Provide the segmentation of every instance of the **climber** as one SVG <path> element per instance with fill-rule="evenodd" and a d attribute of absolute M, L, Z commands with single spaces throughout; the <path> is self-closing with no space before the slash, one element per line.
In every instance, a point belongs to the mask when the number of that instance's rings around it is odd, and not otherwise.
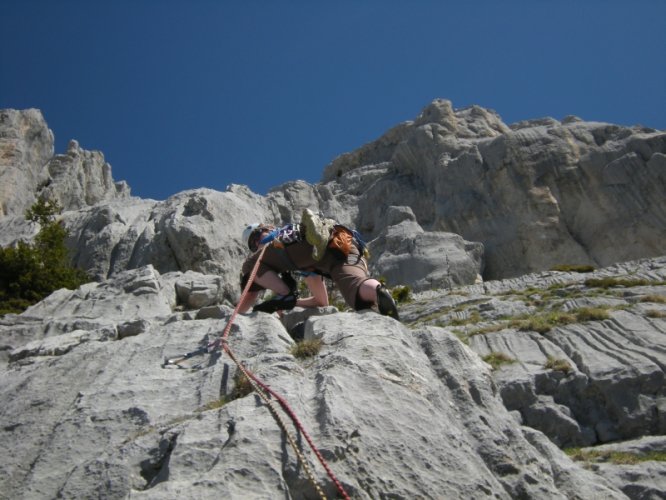
<path fill-rule="evenodd" d="M 301 224 L 289 224 L 280 228 L 256 223 L 248 225 L 243 232 L 243 240 L 252 252 L 242 266 L 241 285 L 243 289 L 258 257 L 261 245 L 271 245 L 265 250 L 252 286 L 239 308 L 240 313 L 247 312 L 255 303 L 261 290 L 268 289 L 275 293 L 277 297 L 254 306 L 253 310 L 270 313 L 295 307 L 320 307 L 328 305 L 328 297 L 323 277 L 329 277 L 338 288 L 347 304 L 357 311 L 376 307 L 380 313 L 399 320 L 398 312 L 394 301 L 387 289 L 378 281 L 369 276 L 363 246 L 350 230 L 329 219 L 321 219 L 305 208 Z M 310 297 L 299 300 L 295 282 L 289 272 L 305 273 L 304 280 L 311 293 Z"/>

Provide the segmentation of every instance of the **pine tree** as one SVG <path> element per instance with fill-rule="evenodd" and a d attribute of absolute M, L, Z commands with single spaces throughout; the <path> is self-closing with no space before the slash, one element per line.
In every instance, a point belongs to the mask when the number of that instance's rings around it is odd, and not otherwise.
<path fill-rule="evenodd" d="M 65 241 L 68 235 L 67 231 L 56 219 L 62 208 L 57 203 L 39 199 L 26 213 L 26 219 L 39 224 L 40 229 L 32 244 L 21 241 L 14 247 L 0 248 L 0 315 L 12 312 L 21 312 L 31 305 L 41 300 L 57 289 L 64 288 L 74 289 L 90 280 L 86 273 L 71 265 Z"/>

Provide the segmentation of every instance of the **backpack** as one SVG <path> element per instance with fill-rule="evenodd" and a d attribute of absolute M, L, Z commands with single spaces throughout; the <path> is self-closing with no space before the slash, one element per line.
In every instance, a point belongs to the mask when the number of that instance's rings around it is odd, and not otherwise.
<path fill-rule="evenodd" d="M 369 254 L 366 243 L 362 239 L 357 231 L 350 229 L 345 226 L 336 223 L 332 230 L 328 245 L 328 249 L 330 250 L 341 258 L 346 259 L 351 251 L 353 245 L 357 247 L 360 256 L 368 258 Z"/>

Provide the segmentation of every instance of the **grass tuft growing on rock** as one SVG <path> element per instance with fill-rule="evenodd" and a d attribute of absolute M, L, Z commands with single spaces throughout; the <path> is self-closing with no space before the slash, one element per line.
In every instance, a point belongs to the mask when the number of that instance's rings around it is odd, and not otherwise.
<path fill-rule="evenodd" d="M 320 352 L 323 342 L 321 339 L 310 339 L 301 341 L 293 345 L 290 351 L 293 356 L 300 359 L 304 359 L 316 356 Z"/>
<path fill-rule="evenodd" d="M 640 302 L 646 302 L 655 303 L 666 304 L 666 296 L 662 295 L 655 294 L 651 294 L 645 296 L 640 299 Z"/>
<path fill-rule="evenodd" d="M 525 318 L 521 318 L 510 321 L 508 326 L 515 328 L 521 331 L 535 331 L 538 333 L 546 333 L 555 327 L 570 324 L 581 322 L 595 321 L 609 319 L 608 308 L 600 307 L 592 308 L 584 307 L 570 312 L 556 311 L 548 311 L 535 314 Z"/>
<path fill-rule="evenodd" d="M 557 265 L 551 268 L 552 271 L 570 272 L 585 273 L 593 272 L 595 269 L 592 265 L 571 265 L 563 264 L 561 265 Z"/>
<path fill-rule="evenodd" d="M 651 281 L 646 279 L 632 278 L 606 277 L 602 278 L 590 278 L 585 281 L 585 285 L 589 287 L 604 288 L 604 289 L 614 287 L 632 287 L 653 285 L 656 286 L 666 284 L 664 281 Z"/>
<path fill-rule="evenodd" d="M 550 311 L 544 313 L 532 315 L 526 318 L 516 319 L 509 322 L 509 326 L 517 329 L 521 331 L 535 331 L 538 333 L 545 333 L 557 326 L 568 324 L 576 322 L 576 315 L 571 313 L 558 311 Z"/>
<path fill-rule="evenodd" d="M 596 321 L 604 320 L 611 318 L 607 308 L 601 307 L 585 307 L 579 309 L 575 311 L 576 320 L 579 322 Z"/>
<path fill-rule="evenodd" d="M 662 451 L 652 451 L 644 453 L 638 453 L 619 451 L 604 451 L 576 448 L 564 449 L 564 452 L 574 460 L 578 461 L 593 462 L 607 462 L 619 465 L 633 465 L 648 461 L 653 461 L 666 462 L 666 452 Z"/>
<path fill-rule="evenodd" d="M 494 351 L 487 355 L 482 358 L 486 363 L 490 364 L 493 370 L 496 370 L 502 366 L 507 364 L 511 364 L 517 361 L 506 354 L 501 352 L 496 352 Z"/>
<path fill-rule="evenodd" d="M 200 411 L 198 412 L 218 409 L 222 407 L 226 404 L 232 401 L 249 395 L 254 389 L 250 381 L 242 371 L 238 370 L 234 377 L 234 386 L 230 393 L 216 400 L 210 401 L 197 411 Z"/>
<path fill-rule="evenodd" d="M 571 365 L 567 360 L 560 358 L 556 358 L 549 356 L 545 364 L 544 363 L 544 368 L 549 370 L 560 371 L 567 374 L 573 369 Z"/>

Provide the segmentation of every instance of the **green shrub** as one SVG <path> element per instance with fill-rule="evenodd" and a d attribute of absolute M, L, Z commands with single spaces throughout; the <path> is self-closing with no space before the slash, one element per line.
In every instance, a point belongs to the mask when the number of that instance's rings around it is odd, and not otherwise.
<path fill-rule="evenodd" d="M 396 303 L 407 303 L 411 301 L 411 288 L 408 286 L 396 286 L 391 290 L 391 294 Z"/>
<path fill-rule="evenodd" d="M 56 203 L 49 203 L 40 198 L 26 213 L 26 219 L 38 223 L 41 227 L 32 244 L 21 241 L 14 247 L 0 248 L 0 314 L 19 313 L 31 305 L 41 300 L 57 289 L 64 288 L 74 289 L 90 280 L 86 273 L 71 266 L 65 242 L 68 235 L 66 229 L 54 219 L 61 209 Z"/>

